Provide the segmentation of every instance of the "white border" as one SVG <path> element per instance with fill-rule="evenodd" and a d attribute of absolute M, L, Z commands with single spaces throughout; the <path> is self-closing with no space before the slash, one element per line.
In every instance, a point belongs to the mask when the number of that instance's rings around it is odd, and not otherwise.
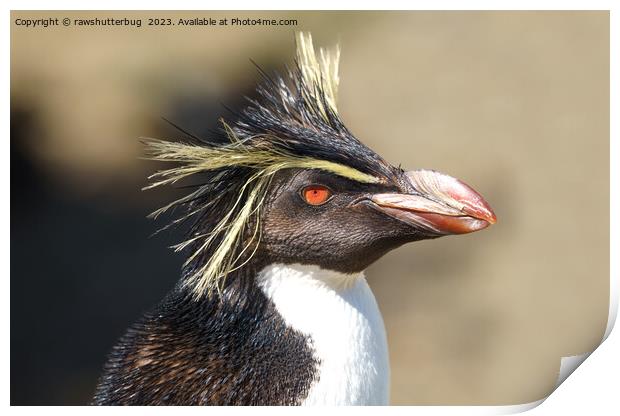
<path fill-rule="evenodd" d="M 9 0 L 3 20 L 1 32 L 4 58 L 1 70 L 6 92 L 10 87 L 10 10 L 215 10 L 343 10 L 347 9 L 376 10 L 378 5 L 385 9 L 402 10 L 567 10 L 611 10 L 611 100 L 610 104 L 611 124 L 610 164 L 611 168 L 611 210 L 610 269 L 611 273 L 610 294 L 610 315 L 603 345 L 593 353 L 586 366 L 581 366 L 573 377 L 569 377 L 543 404 L 530 412 L 538 415 L 585 413 L 598 414 L 619 408 L 617 396 L 617 372 L 620 367 L 618 355 L 620 339 L 616 332 L 612 332 L 618 309 L 618 282 L 619 274 L 618 261 L 613 254 L 620 253 L 618 242 L 618 219 L 614 213 L 620 212 L 618 200 L 618 157 L 620 150 L 617 134 L 618 96 L 617 74 L 620 69 L 618 65 L 618 7 L 614 1 L 535 1 L 531 0 L 513 1 L 405 1 L 383 0 L 378 4 L 362 1 L 348 3 L 334 0 L 305 0 L 294 2 L 279 0 L 263 1 L 257 4 L 247 1 L 228 0 L 224 2 L 189 0 L 178 0 L 166 3 L 160 0 L 152 0 L 145 9 L 144 4 L 134 0 L 119 0 L 82 2 L 74 0 L 58 1 L 19 1 Z M 10 299 L 10 232 L 1 241 L 0 254 L 5 277 L 3 322 L 5 338 L 1 344 L 3 376 L 1 390 L 5 405 L 9 405 L 10 373 L 9 369 Z M 383 411 L 423 414 L 504 414 L 524 411 L 537 406 L 543 401 L 515 406 L 392 407 Z M 4 139 L 2 147 L 4 157 L 2 183 L 5 190 L 10 188 L 9 139 Z M 109 412 L 110 409 L 86 409 L 82 407 L 56 407 L 43 410 L 52 414 L 81 413 L 85 411 Z M 0 205 L 2 226 L 6 230 L 10 230 L 9 193 L 3 193 L 4 203 Z M 2 115 L 5 138 L 9 138 L 10 93 L 2 101 Z M 315 412 L 311 409 L 255 408 L 253 412 L 272 414 L 282 412 Z M 169 410 L 162 408 L 134 408 L 112 410 L 150 415 Z M 40 412 L 39 408 L 13 407 L 9 410 L 16 414 Z M 366 408 L 345 409 L 337 412 L 349 412 L 374 414 L 378 409 Z M 245 410 L 240 408 L 218 408 L 219 413 L 237 413 Z M 563 372 L 583 359 L 575 358 L 564 362 Z M 193 408 L 175 408 L 175 412 L 206 411 Z"/>

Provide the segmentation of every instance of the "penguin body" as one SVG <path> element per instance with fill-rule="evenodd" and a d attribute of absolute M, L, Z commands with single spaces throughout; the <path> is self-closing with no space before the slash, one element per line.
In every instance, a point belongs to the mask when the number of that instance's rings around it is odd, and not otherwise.
<path fill-rule="evenodd" d="M 197 302 L 179 285 L 154 309 L 133 326 L 114 348 L 106 365 L 94 398 L 94 404 L 102 405 L 299 405 L 306 398 L 318 371 L 318 363 L 310 346 L 309 337 L 289 327 L 251 276 L 243 276 L 248 272 L 235 276 L 220 298 Z"/>
<path fill-rule="evenodd" d="M 387 405 L 389 401 L 389 363 L 387 343 L 383 320 L 373 294 L 362 273 L 344 274 L 323 269 L 317 266 L 274 264 L 259 272 L 258 284 L 288 326 L 306 336 L 318 365 L 310 390 L 302 405 Z"/>
<path fill-rule="evenodd" d="M 386 337 L 382 319 L 374 297 L 362 274 L 348 275 L 321 269 L 317 266 L 276 264 L 267 266 L 246 281 L 238 277 L 225 291 L 220 301 L 196 303 L 178 287 L 156 309 L 131 328 L 112 352 L 95 397 L 95 404 L 231 405 L 387 405 L 389 395 L 389 369 Z"/>

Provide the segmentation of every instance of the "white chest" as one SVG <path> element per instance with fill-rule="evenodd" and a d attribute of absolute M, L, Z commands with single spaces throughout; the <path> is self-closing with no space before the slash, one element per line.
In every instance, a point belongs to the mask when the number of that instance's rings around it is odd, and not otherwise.
<path fill-rule="evenodd" d="M 263 269 L 259 276 L 258 283 L 262 290 L 274 303 L 278 311 L 288 325 L 309 337 L 319 365 L 318 378 L 314 381 L 304 405 L 387 405 L 389 400 L 389 361 L 384 324 L 375 299 L 363 275 L 348 275 L 321 269 L 316 266 L 274 264 Z"/>

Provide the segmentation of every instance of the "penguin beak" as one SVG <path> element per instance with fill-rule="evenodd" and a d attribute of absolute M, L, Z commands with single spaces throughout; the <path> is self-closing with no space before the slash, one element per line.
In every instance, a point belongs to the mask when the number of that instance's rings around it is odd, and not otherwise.
<path fill-rule="evenodd" d="M 482 196 L 462 181 L 442 173 L 429 170 L 417 170 L 404 173 L 406 180 L 410 186 L 411 193 L 389 193 L 375 194 L 370 198 L 375 208 L 387 215 L 417 228 L 421 228 L 434 234 L 444 235 L 468 233 L 481 230 L 496 222 L 496 217 L 492 209 Z"/>

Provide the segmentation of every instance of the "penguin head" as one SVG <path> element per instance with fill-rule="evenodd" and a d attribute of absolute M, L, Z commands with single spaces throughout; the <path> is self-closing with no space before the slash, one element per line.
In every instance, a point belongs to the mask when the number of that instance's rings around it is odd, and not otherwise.
<path fill-rule="evenodd" d="M 309 169 L 281 171 L 270 188 L 263 213 L 261 251 L 273 263 L 294 263 L 318 265 L 322 268 L 347 273 L 355 273 L 363 270 L 387 252 L 405 243 L 453 234 L 463 234 L 483 229 L 496 221 L 493 211 L 483 198 L 463 182 L 438 172 L 424 170 L 405 172 L 394 169 L 395 179 L 391 182 L 378 184 L 364 184 L 323 171 Z"/>
<path fill-rule="evenodd" d="M 153 182 L 148 188 L 194 178 L 194 191 L 156 211 L 153 217 L 174 207 L 181 207 L 184 213 L 173 223 L 190 222 L 188 239 L 176 247 L 190 252 L 184 267 L 185 283 L 197 297 L 212 294 L 230 274 L 259 258 L 264 263 L 301 263 L 346 273 L 359 272 L 390 250 L 408 242 L 480 230 L 495 222 L 496 218 L 490 207 L 478 193 L 459 180 L 432 170 L 405 171 L 390 164 L 360 141 L 346 127 L 336 111 L 339 50 L 315 52 L 310 35 L 298 34 L 296 66 L 285 75 L 261 73 L 263 81 L 257 88 L 259 99 L 252 100 L 231 124 L 223 120 L 219 135 L 205 139 L 190 135 L 182 141 L 145 140 L 151 159 L 176 163 L 174 167 L 152 175 Z"/>

